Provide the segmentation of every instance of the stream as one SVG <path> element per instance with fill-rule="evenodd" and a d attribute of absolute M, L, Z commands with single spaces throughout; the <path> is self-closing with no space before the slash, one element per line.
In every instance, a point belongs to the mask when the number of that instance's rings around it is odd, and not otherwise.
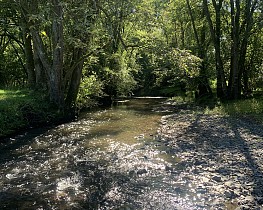
<path fill-rule="evenodd" d="M 169 114 L 162 106 L 165 99 L 139 98 L 123 101 L 119 101 L 116 105 L 106 109 L 83 113 L 77 121 L 63 124 L 53 128 L 47 128 L 35 129 L 10 139 L 7 143 L 0 145 L 0 209 L 126 209 L 156 209 L 160 210 L 175 209 L 199 209 L 198 204 L 204 202 L 196 193 L 191 193 L 192 186 L 187 184 L 187 180 L 180 174 L 185 168 L 180 164 L 180 156 L 172 151 L 164 141 L 160 141 L 157 132 L 162 116 Z"/>

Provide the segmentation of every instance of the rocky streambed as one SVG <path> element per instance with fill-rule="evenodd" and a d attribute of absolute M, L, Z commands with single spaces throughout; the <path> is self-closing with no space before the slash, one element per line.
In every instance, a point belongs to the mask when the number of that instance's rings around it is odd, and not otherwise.
<path fill-rule="evenodd" d="M 186 194 L 196 194 L 199 199 L 195 206 L 204 209 L 241 209 L 246 210 L 255 209 L 259 210 L 263 209 L 263 127 L 245 119 L 236 119 L 215 115 L 195 114 L 190 110 L 185 109 L 173 114 L 162 117 L 161 127 L 158 131 L 159 141 L 170 147 L 170 152 L 179 155 L 181 161 L 176 165 L 176 169 L 172 169 L 175 173 L 181 168 L 180 176 L 185 178 L 185 186 L 191 186 L 184 189 Z"/>
<path fill-rule="evenodd" d="M 179 105 L 168 102 L 164 99 L 149 99 L 145 98 L 121 102 L 119 106 L 83 114 L 82 118 L 74 122 L 63 124 L 53 128 L 34 130 L 10 139 L 4 144 L 0 144 L 0 209 L 16 209 L 49 210 L 72 209 L 109 210 L 113 209 L 128 210 L 263 210 L 263 127 L 246 119 L 237 119 L 215 115 L 207 115 L 198 107 L 193 108 L 183 104 Z"/>

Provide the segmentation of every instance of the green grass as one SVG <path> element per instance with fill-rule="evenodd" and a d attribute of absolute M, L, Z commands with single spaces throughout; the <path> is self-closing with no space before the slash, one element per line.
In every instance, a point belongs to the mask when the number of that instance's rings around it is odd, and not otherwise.
<path fill-rule="evenodd" d="M 196 112 L 199 113 L 199 112 L 207 114 L 216 115 L 228 116 L 237 117 L 245 117 L 245 118 L 263 125 L 263 93 L 261 92 L 256 92 L 254 98 L 235 100 L 231 100 L 222 102 L 216 98 L 215 97 L 211 98 L 204 98 L 200 100 L 194 102 L 194 99 L 190 97 L 190 99 L 186 100 L 180 96 L 176 97 L 173 97 L 173 100 L 177 102 L 183 102 L 195 104 L 199 107 L 201 107 L 201 109 L 197 109 Z"/>
<path fill-rule="evenodd" d="M 48 123 L 51 120 L 55 118 L 56 113 L 53 109 L 53 112 L 45 97 L 45 94 L 37 92 L 30 91 L 25 89 L 26 90 L 0 90 L 0 138 L 14 133 L 22 129 Z"/>
<path fill-rule="evenodd" d="M 259 97 L 254 98 L 231 101 L 221 102 L 217 104 L 217 105 L 210 109 L 208 107 L 205 111 L 206 113 L 211 114 L 216 114 L 227 115 L 235 117 L 245 117 L 257 122 L 263 124 L 263 97 L 259 95 Z"/>

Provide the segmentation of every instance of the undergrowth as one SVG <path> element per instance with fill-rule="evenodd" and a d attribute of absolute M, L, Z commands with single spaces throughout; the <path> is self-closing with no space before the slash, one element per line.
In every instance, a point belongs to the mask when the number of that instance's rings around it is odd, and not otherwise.
<path fill-rule="evenodd" d="M 251 98 L 247 99 L 235 100 L 231 101 L 219 102 L 214 106 L 211 108 L 207 108 L 205 109 L 205 113 L 210 114 L 217 114 L 226 115 L 234 117 L 244 117 L 253 121 L 263 124 L 263 97 L 261 96 L 259 97 Z"/>
<path fill-rule="evenodd" d="M 198 99 L 199 100 L 194 100 L 194 98 L 190 99 L 186 99 L 178 96 L 179 97 L 173 97 L 173 100 L 177 102 L 183 102 L 187 104 L 191 103 L 196 109 L 196 111 L 194 107 L 193 110 L 200 114 L 200 111 L 205 114 L 218 115 L 228 116 L 235 117 L 242 117 L 261 124 L 263 125 L 263 98 L 262 94 L 258 95 L 257 95 L 253 98 L 244 99 L 236 100 L 221 101 L 215 97 Z"/>
<path fill-rule="evenodd" d="M 26 90 L 0 90 L 0 138 L 14 133 L 25 128 L 33 127 L 48 123 L 57 117 L 58 113 L 57 114 L 48 103 L 45 94 L 38 92 Z"/>

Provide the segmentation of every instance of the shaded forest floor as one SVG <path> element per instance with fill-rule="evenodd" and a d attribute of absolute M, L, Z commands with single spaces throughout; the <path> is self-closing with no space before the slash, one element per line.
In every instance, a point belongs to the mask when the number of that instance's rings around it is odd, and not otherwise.
<path fill-rule="evenodd" d="M 213 209 L 263 209 L 263 126 L 249 118 L 243 117 L 231 117 L 213 114 L 207 114 L 203 111 L 196 112 L 192 108 L 180 106 L 170 105 L 174 109 L 179 109 L 177 113 L 165 116 L 162 119 L 161 126 L 158 132 L 159 141 L 171 148 L 171 152 L 178 155 L 181 160 L 177 167 L 182 167 L 184 175 L 185 185 L 191 186 L 192 193 L 199 194 L 205 203 L 201 206 Z"/>

